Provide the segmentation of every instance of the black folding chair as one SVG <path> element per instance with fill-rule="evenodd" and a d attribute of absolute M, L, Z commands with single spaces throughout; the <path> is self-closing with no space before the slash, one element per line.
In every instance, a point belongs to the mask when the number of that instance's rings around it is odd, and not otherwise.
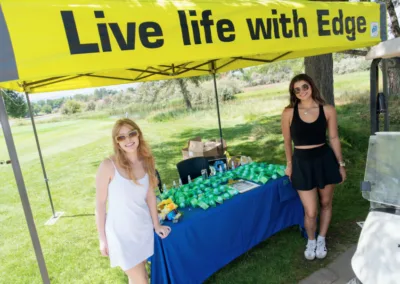
<path fill-rule="evenodd" d="M 194 179 L 200 176 L 201 176 L 201 171 L 206 168 L 208 176 L 210 173 L 209 164 L 207 159 L 203 157 L 195 157 L 189 159 L 183 160 L 176 165 L 177 167 L 180 178 L 183 184 L 187 184 L 188 182 L 188 175 L 190 175 L 191 179 Z"/>

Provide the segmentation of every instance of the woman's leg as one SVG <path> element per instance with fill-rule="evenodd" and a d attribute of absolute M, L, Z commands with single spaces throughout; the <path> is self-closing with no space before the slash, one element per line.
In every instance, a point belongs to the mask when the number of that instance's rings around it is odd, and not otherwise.
<path fill-rule="evenodd" d="M 141 263 L 130 269 L 126 271 L 125 272 L 128 277 L 129 281 L 129 284 L 148 284 L 148 277 L 147 272 L 145 268 L 145 264 L 146 262 L 145 261 Z"/>
<path fill-rule="evenodd" d="M 334 189 L 334 185 L 328 185 L 323 189 L 319 189 L 320 203 L 320 226 L 319 235 L 317 240 L 316 257 L 322 259 L 326 257 L 327 251 L 325 239 L 331 219 L 332 215 L 332 204 Z"/>
<path fill-rule="evenodd" d="M 298 193 L 302 202 L 305 212 L 305 214 L 304 225 L 307 232 L 308 238 L 310 240 L 314 240 L 315 238 L 316 227 L 317 209 L 317 192 L 318 191 L 315 189 L 305 191 L 299 190 L 298 189 Z"/>
<path fill-rule="evenodd" d="M 308 236 L 308 240 L 306 248 L 304 252 L 305 259 L 311 260 L 315 259 L 316 255 L 316 248 L 317 246 L 315 238 L 316 227 L 317 209 L 317 189 L 313 189 L 308 191 L 298 191 L 301 200 L 305 211 L 305 217 L 304 222 L 305 226 Z"/>
<path fill-rule="evenodd" d="M 324 189 L 319 189 L 320 205 L 320 224 L 319 235 L 323 237 L 325 237 L 327 233 L 329 225 L 331 220 L 332 214 L 332 203 L 334 191 L 334 185 L 328 185 L 323 188 Z"/>

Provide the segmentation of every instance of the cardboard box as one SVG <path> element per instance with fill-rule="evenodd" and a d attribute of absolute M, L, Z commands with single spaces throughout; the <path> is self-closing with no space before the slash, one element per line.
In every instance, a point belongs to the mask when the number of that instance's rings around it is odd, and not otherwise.
<path fill-rule="evenodd" d="M 194 142 L 198 142 L 202 143 L 201 141 L 201 137 L 196 137 L 194 138 L 189 140 L 187 145 L 188 146 L 182 149 L 182 153 L 183 159 L 187 159 L 193 157 L 195 156 L 193 155 L 202 156 L 202 151 L 195 153 L 192 151 L 190 151 L 198 148 L 198 147 Z M 193 142 L 192 144 L 192 148 L 190 150 L 191 142 Z"/>
<path fill-rule="evenodd" d="M 220 139 L 214 139 L 203 142 L 200 136 L 195 138 L 188 140 L 188 146 L 182 149 L 182 155 L 184 160 L 189 158 L 202 156 L 205 157 L 213 157 L 223 155 L 227 148 L 226 142 L 227 141 L 223 140 L 223 148 L 221 147 L 221 143 Z"/>

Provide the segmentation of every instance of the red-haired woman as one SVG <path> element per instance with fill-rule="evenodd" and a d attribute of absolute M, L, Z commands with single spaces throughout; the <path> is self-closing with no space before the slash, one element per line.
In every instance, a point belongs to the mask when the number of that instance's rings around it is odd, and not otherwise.
<path fill-rule="evenodd" d="M 154 158 L 139 126 L 130 119 L 120 119 L 115 124 L 112 131 L 112 136 L 114 155 L 102 162 L 98 170 L 96 180 L 96 220 L 100 242 L 100 250 L 103 256 L 109 256 L 111 267 L 119 266 L 127 275 L 130 283 L 148 283 L 145 266 L 146 260 L 154 253 L 154 231 L 162 238 L 166 238 L 171 231 L 170 227 L 160 225 L 157 212 L 156 198 L 154 190 L 158 182 L 156 175 Z M 105 212 L 108 199 L 108 213 Z"/>

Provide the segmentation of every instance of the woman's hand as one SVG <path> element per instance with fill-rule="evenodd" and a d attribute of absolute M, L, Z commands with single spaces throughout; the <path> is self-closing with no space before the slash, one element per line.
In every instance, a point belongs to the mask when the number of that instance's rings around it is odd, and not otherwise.
<path fill-rule="evenodd" d="M 161 225 L 157 227 L 156 226 L 155 231 L 159 237 L 160 236 L 163 239 L 167 237 L 171 231 L 171 228 L 167 226 L 161 226 Z"/>
<path fill-rule="evenodd" d="M 340 174 L 342 178 L 342 182 L 339 184 L 341 184 L 345 181 L 347 176 L 346 171 L 344 167 L 339 167 Z"/>
<path fill-rule="evenodd" d="M 292 168 L 291 163 L 289 166 L 288 164 L 285 170 L 285 174 L 289 177 L 290 182 L 291 180 L 292 172 Z"/>
<path fill-rule="evenodd" d="M 100 240 L 100 249 L 101 255 L 107 257 L 109 256 L 108 245 L 107 240 Z"/>

